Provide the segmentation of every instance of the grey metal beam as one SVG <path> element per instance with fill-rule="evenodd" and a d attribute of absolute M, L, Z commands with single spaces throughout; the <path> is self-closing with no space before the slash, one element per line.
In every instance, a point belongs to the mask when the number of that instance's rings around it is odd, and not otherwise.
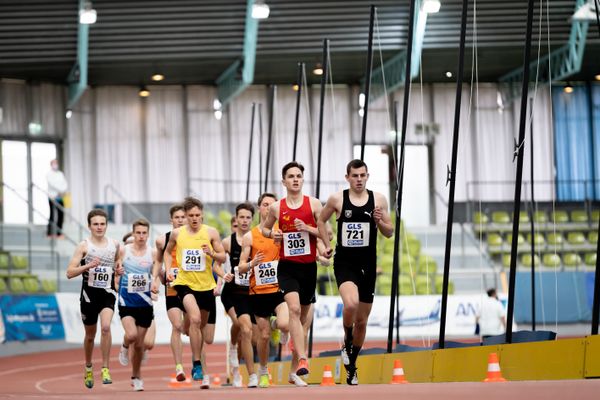
<path fill-rule="evenodd" d="M 87 88 L 88 64 L 88 51 L 89 25 L 79 23 L 79 14 L 77 15 L 78 21 L 77 59 L 67 78 L 68 86 L 68 97 L 67 108 L 72 109 L 75 104 Z M 80 11 L 84 9 L 84 0 L 79 0 L 79 9 Z"/>

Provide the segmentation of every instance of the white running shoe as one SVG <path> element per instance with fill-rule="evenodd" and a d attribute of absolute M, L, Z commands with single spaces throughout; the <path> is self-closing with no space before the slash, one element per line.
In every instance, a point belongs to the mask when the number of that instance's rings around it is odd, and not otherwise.
<path fill-rule="evenodd" d="M 345 345 L 342 345 L 341 352 L 341 356 L 344 367 L 345 366 L 351 365 L 350 364 L 349 354 L 348 353 Z"/>
<path fill-rule="evenodd" d="M 176 380 L 179 382 L 185 381 L 186 377 L 183 366 L 181 364 L 177 364 L 176 367 Z"/>
<path fill-rule="evenodd" d="M 122 344 L 118 355 L 119 363 L 123 366 L 127 366 L 129 363 L 128 351 L 129 349 L 124 347 Z"/>
<path fill-rule="evenodd" d="M 133 386 L 133 390 L 136 391 L 143 391 L 144 389 L 143 384 L 143 380 L 138 378 L 133 378 L 135 379 L 132 379 Z"/>
<path fill-rule="evenodd" d="M 242 377 L 239 372 L 239 369 L 235 368 L 233 372 L 233 387 L 239 388 L 243 387 L 243 384 Z"/>
<path fill-rule="evenodd" d="M 291 384 L 293 384 L 298 387 L 305 387 L 309 385 L 296 374 L 294 373 L 290 373 L 288 377 L 288 382 Z"/>
<path fill-rule="evenodd" d="M 258 377 L 256 373 L 252 373 L 254 374 L 249 375 L 248 388 L 254 388 L 258 387 Z"/>
<path fill-rule="evenodd" d="M 203 377 L 202 382 L 200 388 L 203 389 L 209 389 L 210 387 L 210 376 L 207 374 L 206 373 Z"/>

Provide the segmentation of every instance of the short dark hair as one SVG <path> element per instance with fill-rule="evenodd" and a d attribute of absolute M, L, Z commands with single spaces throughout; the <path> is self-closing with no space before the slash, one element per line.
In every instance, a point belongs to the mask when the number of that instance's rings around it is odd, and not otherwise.
<path fill-rule="evenodd" d="M 133 236 L 133 232 L 129 232 L 125 234 L 122 239 L 122 242 L 126 244 L 128 239 L 132 237 Z"/>
<path fill-rule="evenodd" d="M 175 212 L 182 210 L 184 210 L 184 209 L 182 204 L 174 204 L 169 210 L 170 217 L 172 218 Z"/>
<path fill-rule="evenodd" d="M 237 218 L 239 211 L 244 210 L 250 211 L 252 216 L 254 215 L 255 210 L 253 205 L 248 202 L 237 204 L 235 214 Z"/>
<path fill-rule="evenodd" d="M 296 161 L 292 161 L 284 165 L 282 169 L 282 178 L 285 179 L 286 174 L 288 170 L 295 167 L 300 169 L 303 174 L 304 172 L 304 166 Z"/>
<path fill-rule="evenodd" d="M 232 216 L 230 220 L 230 224 L 232 224 L 236 222 L 236 217 L 234 216 Z"/>
<path fill-rule="evenodd" d="M 135 228 L 138 226 L 144 226 L 150 229 L 150 224 L 147 220 L 143 219 L 139 219 L 135 221 L 134 221 L 132 225 L 132 231 L 135 231 Z"/>
<path fill-rule="evenodd" d="M 93 217 L 100 216 L 105 218 L 106 222 L 108 222 L 108 216 L 105 210 L 96 208 L 92 210 L 88 213 L 87 218 L 88 225 L 91 225 L 91 220 Z"/>
<path fill-rule="evenodd" d="M 274 198 L 272 199 L 277 200 L 277 196 L 275 194 L 266 192 L 264 193 L 263 193 L 259 196 L 257 204 L 258 204 L 259 207 L 260 205 L 264 199 L 264 198 L 269 197 Z"/>
<path fill-rule="evenodd" d="M 495 288 L 491 288 L 487 290 L 487 293 L 488 297 L 492 297 L 496 295 L 496 290 Z"/>
<path fill-rule="evenodd" d="M 359 159 L 354 159 L 348 163 L 346 169 L 347 176 L 348 174 L 349 176 L 351 168 L 352 169 L 356 169 L 364 167 L 365 167 L 368 173 L 368 168 L 365 162 Z"/>
<path fill-rule="evenodd" d="M 203 210 L 203 203 L 199 200 L 193 197 L 186 197 L 183 202 L 182 205 L 183 209 L 186 213 L 190 210 L 195 207 L 197 207 L 201 210 Z"/>

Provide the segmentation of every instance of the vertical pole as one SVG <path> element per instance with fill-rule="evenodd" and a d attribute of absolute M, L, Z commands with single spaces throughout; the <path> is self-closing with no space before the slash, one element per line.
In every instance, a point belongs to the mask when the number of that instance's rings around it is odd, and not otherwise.
<path fill-rule="evenodd" d="M 394 251 L 393 257 L 392 284 L 390 298 L 390 307 L 388 325 L 387 352 L 392 353 L 394 319 L 396 311 L 396 299 L 398 291 L 399 269 L 399 248 L 401 217 L 404 168 L 404 156 L 408 116 L 408 110 L 410 98 L 412 53 L 415 19 L 415 0 L 411 0 L 409 11 L 409 26 L 407 42 L 407 57 L 405 75 L 402 123 L 400 151 L 400 157 L 398 161 L 396 203 L 395 212 Z M 366 99 L 365 106 L 368 102 Z"/>
<path fill-rule="evenodd" d="M 322 150 L 323 131 L 324 109 L 326 85 L 328 76 L 328 66 L 329 40 L 324 38 L 323 43 L 323 53 L 322 57 L 323 73 L 321 76 L 320 108 L 319 123 L 319 130 L 317 162 L 317 171 L 315 193 L 317 200 L 320 196 L 321 168 Z"/>
<path fill-rule="evenodd" d="M 449 275 L 451 251 L 452 233 L 456 179 L 457 158 L 459 141 L 460 113 L 464 67 L 464 58 L 468 4 L 468 0 L 463 0 L 462 7 L 460 41 L 456 93 L 453 138 L 451 166 L 448 172 L 447 180 L 450 184 L 449 193 L 446 235 L 446 241 L 444 265 L 443 282 L 441 305 L 440 329 L 439 334 L 439 349 L 445 348 L 445 334 L 447 311 L 447 306 Z"/>
<path fill-rule="evenodd" d="M 517 158 L 517 165 L 514 202 L 513 222 L 510 266 L 509 277 L 509 290 L 507 312 L 506 335 L 506 343 L 512 343 L 512 332 L 514 309 L 514 304 L 516 273 L 516 268 L 520 210 L 521 192 L 524 153 L 523 148 L 525 137 L 525 133 L 527 113 L 527 102 L 529 83 L 529 68 L 533 18 L 534 0 L 528 0 L 528 9 L 526 35 L 523 64 L 523 75 L 519 131 L 519 137 L 515 151 Z"/>
<path fill-rule="evenodd" d="M 260 188 L 262 188 L 262 175 L 263 153 L 263 136 L 262 113 L 262 103 L 259 103 L 258 106 L 259 131 L 259 180 L 258 184 L 259 190 L 260 193 Z"/>
<path fill-rule="evenodd" d="M 598 330 L 600 315 L 600 239 L 597 243 L 596 255 L 596 259 L 594 287 L 593 307 L 592 316 L 592 324 L 591 331 L 592 335 L 598 335 Z M 599 223 L 598 228 L 598 232 L 600 235 L 600 220 Z"/>
<path fill-rule="evenodd" d="M 372 70 L 373 54 L 373 38 L 374 20 L 376 9 L 375 5 L 371 5 L 370 14 L 370 19 L 368 43 L 367 62 L 366 70 L 365 93 L 365 99 L 364 112 L 362 122 L 361 149 L 361 155 L 360 159 L 364 160 L 365 143 L 366 139 L 367 119 L 368 115 L 370 90 Z"/>
<path fill-rule="evenodd" d="M 533 136 L 533 119 L 531 116 L 530 127 L 530 174 L 531 196 L 531 212 L 530 225 L 532 238 L 531 247 L 531 257 L 532 261 L 531 266 L 531 303 L 532 311 L 531 315 L 532 321 L 532 331 L 536 331 L 536 324 L 535 279 L 535 229 L 534 218 L 535 208 L 534 185 L 534 159 Z M 531 114 L 533 115 L 533 100 L 530 103 Z"/>
<path fill-rule="evenodd" d="M 272 87 L 270 107 L 269 124 L 268 132 L 267 149 L 267 154 L 265 170 L 265 174 L 264 191 L 266 192 L 268 187 L 269 179 L 269 167 L 271 155 L 271 148 L 273 128 L 275 101 L 277 89 L 277 85 L 273 85 Z"/>
<path fill-rule="evenodd" d="M 252 154 L 253 146 L 254 124 L 256 104 L 253 101 L 252 106 L 251 123 L 249 148 L 248 159 L 247 177 L 246 186 L 246 195 L 245 197 L 247 202 L 249 199 L 250 177 L 251 168 Z"/>
<path fill-rule="evenodd" d="M 298 88 L 297 93 L 296 104 L 295 123 L 294 132 L 293 155 L 292 160 L 296 160 L 297 148 L 298 133 L 299 125 L 299 118 L 301 101 L 302 93 L 302 88 L 304 83 L 303 81 L 303 77 L 304 63 L 298 63 L 298 75 L 297 82 Z"/>

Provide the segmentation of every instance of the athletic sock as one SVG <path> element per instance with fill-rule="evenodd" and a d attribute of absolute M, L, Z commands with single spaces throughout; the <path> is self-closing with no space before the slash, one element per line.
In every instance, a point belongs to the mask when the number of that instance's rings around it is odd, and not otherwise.
<path fill-rule="evenodd" d="M 346 348 L 347 351 L 351 349 L 353 338 L 353 327 L 348 327 L 344 326 L 345 337 L 344 338 L 344 344 Z"/>
<path fill-rule="evenodd" d="M 196 366 L 201 366 L 201 361 L 199 360 L 194 360 L 193 363 L 194 368 Z"/>
<path fill-rule="evenodd" d="M 358 356 L 361 349 L 361 346 L 359 346 L 353 345 L 351 354 L 349 355 L 350 361 L 350 362 L 353 366 L 356 362 Z"/>

